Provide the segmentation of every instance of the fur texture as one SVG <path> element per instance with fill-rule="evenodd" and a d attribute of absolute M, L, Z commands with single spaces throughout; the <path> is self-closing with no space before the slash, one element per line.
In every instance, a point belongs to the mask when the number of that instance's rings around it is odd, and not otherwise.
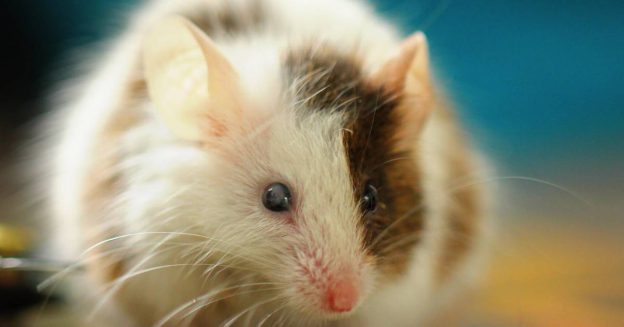
<path fill-rule="evenodd" d="M 251 0 L 206 0 L 158 1 L 150 3 L 134 15 L 127 33 L 116 42 L 57 116 L 57 128 L 62 131 L 54 152 L 54 174 L 50 189 L 52 207 L 55 214 L 53 252 L 66 259 L 81 260 L 91 271 L 82 288 L 91 290 L 93 300 L 87 307 L 96 312 L 116 312 L 124 321 L 141 326 L 206 326 L 233 325 L 412 326 L 424 322 L 458 298 L 458 293 L 477 278 L 487 238 L 483 190 L 457 183 L 474 178 L 479 169 L 453 117 L 435 89 L 422 100 L 374 76 L 402 44 L 394 28 L 372 13 L 371 9 L 357 1 Z M 225 120 L 226 130 L 206 135 L 206 143 L 179 139 L 158 114 L 149 92 L 141 61 L 143 40 L 155 24 L 173 14 L 185 16 L 205 33 L 237 72 L 241 119 Z M 261 205 L 262 190 L 273 181 L 288 184 L 293 194 L 293 209 L 287 213 L 272 213 Z M 348 313 L 328 313 L 325 293 L 346 279 L 356 288 L 357 301 Z M 371 214 L 361 211 L 361 193 L 367 182 L 379 190 L 379 208 Z M 431 110 L 423 127 L 410 120 L 409 110 Z"/>

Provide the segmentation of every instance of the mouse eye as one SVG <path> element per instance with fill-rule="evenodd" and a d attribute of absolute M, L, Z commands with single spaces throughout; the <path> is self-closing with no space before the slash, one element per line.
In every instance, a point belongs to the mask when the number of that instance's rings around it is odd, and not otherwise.
<path fill-rule="evenodd" d="M 377 189 L 373 186 L 371 184 L 367 184 L 364 190 L 362 198 L 362 207 L 363 209 L 366 213 L 375 211 L 377 207 Z"/>
<path fill-rule="evenodd" d="M 264 206 L 269 210 L 276 212 L 281 212 L 290 210 L 292 197 L 289 188 L 285 185 L 281 183 L 273 183 L 266 187 L 262 196 L 262 201 Z"/>

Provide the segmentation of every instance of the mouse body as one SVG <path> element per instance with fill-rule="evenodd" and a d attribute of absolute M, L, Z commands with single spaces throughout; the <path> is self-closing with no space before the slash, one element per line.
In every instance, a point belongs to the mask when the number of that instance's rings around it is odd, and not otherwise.
<path fill-rule="evenodd" d="M 425 35 L 419 32 L 402 39 L 397 29 L 362 2 L 345 0 L 201 0 L 169 1 L 159 0 L 146 3 L 132 15 L 127 30 L 95 58 L 93 68 L 80 75 L 50 124 L 59 134 L 52 142 L 53 173 L 48 186 L 54 218 L 50 251 L 64 259 L 76 260 L 87 267 L 85 279 L 71 286 L 88 309 L 100 312 L 102 322 L 113 315 L 126 326 L 421 326 L 444 314 L 480 276 L 486 250 L 488 224 L 484 185 L 465 182 L 474 179 L 483 169 L 438 86 L 434 84 Z"/>

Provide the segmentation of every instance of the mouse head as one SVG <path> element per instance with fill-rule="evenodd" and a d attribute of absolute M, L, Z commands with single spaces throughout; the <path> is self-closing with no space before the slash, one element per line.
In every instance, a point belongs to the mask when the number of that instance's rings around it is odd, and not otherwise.
<path fill-rule="evenodd" d="M 433 105 L 428 69 L 426 40 L 420 32 L 408 38 L 391 58 L 375 69 L 368 69 L 352 55 L 346 55 L 327 46 L 312 47 L 266 46 L 266 42 L 242 47 L 232 44 L 216 45 L 199 29 L 183 18 L 170 18 L 151 31 L 143 46 L 143 65 L 150 98 L 157 116 L 182 146 L 196 148 L 204 158 L 201 164 L 175 163 L 187 168 L 177 185 L 191 189 L 190 195 L 172 199 L 180 209 L 175 218 L 167 220 L 171 229 L 192 230 L 211 239 L 210 245 L 203 245 L 207 260 L 216 258 L 236 267 L 244 267 L 256 277 L 273 283 L 279 300 L 294 308 L 304 316 L 332 319 L 353 312 L 374 289 L 404 273 L 423 228 L 418 166 L 415 151 L 419 134 Z"/>

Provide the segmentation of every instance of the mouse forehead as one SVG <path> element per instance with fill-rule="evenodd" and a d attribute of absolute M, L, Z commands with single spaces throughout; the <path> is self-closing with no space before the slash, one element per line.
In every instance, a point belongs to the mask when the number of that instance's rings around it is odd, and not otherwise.
<path fill-rule="evenodd" d="M 298 210 L 307 215 L 329 215 L 334 217 L 345 216 L 354 216 L 355 204 L 348 161 L 345 151 L 343 139 L 343 117 L 339 114 L 326 115 L 312 114 L 302 116 L 291 113 L 279 114 L 270 130 L 270 140 L 266 146 L 269 165 L 273 176 L 280 178 L 291 185 L 298 194 L 295 194 Z"/>
<path fill-rule="evenodd" d="M 378 169 L 384 162 L 399 154 L 395 146 L 395 137 L 400 118 L 395 110 L 397 106 L 397 97 L 381 87 L 368 81 L 356 59 L 338 53 L 329 49 L 309 49 L 303 48 L 289 53 L 285 61 L 285 68 L 293 92 L 292 96 L 295 100 L 295 110 L 301 117 L 341 117 L 335 120 L 334 130 L 338 131 L 341 151 L 347 163 L 350 180 L 354 193 L 359 194 L 367 182 L 373 182 L 379 185 L 383 183 L 382 170 Z"/>
<path fill-rule="evenodd" d="M 320 175 L 314 181 L 342 189 L 349 189 L 350 203 L 354 203 L 358 217 L 358 224 L 362 226 L 364 247 L 370 247 L 373 254 L 384 257 L 385 267 L 389 273 L 399 273 L 405 269 L 405 264 L 423 228 L 422 210 L 411 210 L 421 203 L 418 170 L 412 149 L 399 149 L 398 131 L 403 119 L 399 110 L 400 96 L 387 91 L 383 86 L 369 81 L 358 61 L 354 57 L 319 47 L 292 51 L 286 57 L 284 65 L 294 98 L 295 113 L 304 120 L 317 121 L 316 126 L 321 126 L 320 122 L 326 122 L 326 130 L 305 127 L 318 132 L 310 138 L 324 139 L 323 132 L 331 133 L 332 145 L 325 148 L 324 153 L 319 153 L 307 160 L 323 162 L 338 158 L 342 165 L 340 178 Z M 377 211 L 365 214 L 358 205 L 367 183 L 379 189 Z M 388 252 L 385 248 L 391 240 L 414 239 Z M 391 230 L 385 231 L 390 224 L 395 224 Z M 329 173 L 330 169 L 320 170 Z M 309 170 L 300 173 L 308 174 Z"/>

